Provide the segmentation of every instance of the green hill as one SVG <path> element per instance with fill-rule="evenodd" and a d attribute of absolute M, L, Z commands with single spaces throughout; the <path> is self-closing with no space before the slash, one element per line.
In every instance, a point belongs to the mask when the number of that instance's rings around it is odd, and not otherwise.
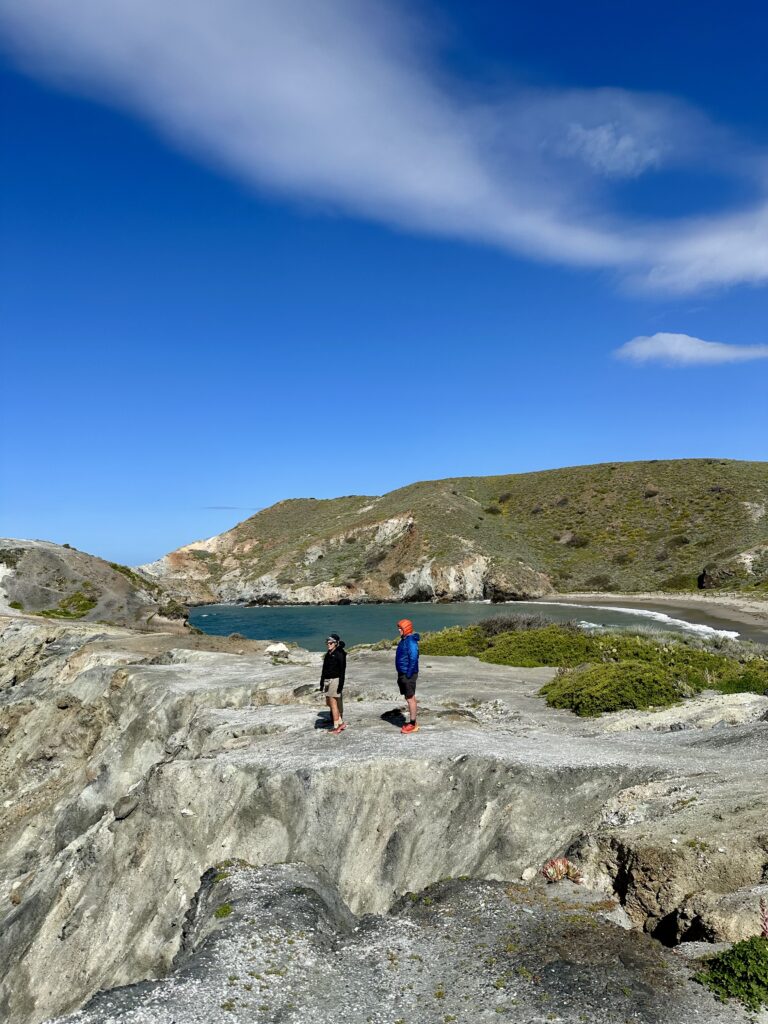
<path fill-rule="evenodd" d="M 553 592 L 694 590 L 701 586 L 768 592 L 768 463 L 701 459 L 604 464 L 506 476 L 457 478 L 416 483 L 379 497 L 350 496 L 329 500 L 299 499 L 284 501 L 262 511 L 219 536 L 180 549 L 143 568 L 182 600 L 310 601 L 516 598 Z"/>

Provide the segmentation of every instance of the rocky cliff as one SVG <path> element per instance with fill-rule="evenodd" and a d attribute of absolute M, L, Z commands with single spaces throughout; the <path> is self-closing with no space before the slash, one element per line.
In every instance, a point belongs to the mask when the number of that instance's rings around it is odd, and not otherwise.
<path fill-rule="evenodd" d="M 375 600 L 503 600 L 541 596 L 551 592 L 689 590 L 722 586 L 768 591 L 768 464 L 706 459 L 669 462 L 619 463 L 498 477 L 452 479 L 418 483 L 379 497 L 351 496 L 330 500 L 298 499 L 278 503 L 218 536 L 183 547 L 140 569 L 181 602 L 314 603 Z"/>
<path fill-rule="evenodd" d="M 547 708 L 536 692 L 555 670 L 511 668 L 452 658 L 423 658 L 420 734 L 402 737 L 393 701 L 391 652 L 362 651 L 350 654 L 346 689 L 348 731 L 328 736 L 316 689 L 320 655 L 257 644 L 205 651 L 206 638 L 137 634 L 119 628 L 0 618 L 0 781 L 4 796 L 0 811 L 0 1015 L 9 1024 L 32 1024 L 75 1009 L 100 990 L 106 991 L 82 1019 L 96 1024 L 230 1020 L 281 1022 L 344 1020 L 488 1021 L 522 1003 L 529 1019 L 598 1020 L 741 1022 L 745 1017 L 687 981 L 688 974 L 659 944 L 740 939 L 759 930 L 759 896 L 767 894 L 768 697 L 713 695 L 678 708 L 675 719 L 637 712 L 590 721 Z M 565 892 L 547 907 L 538 882 L 519 883 L 548 857 L 565 852 L 581 867 L 594 907 Z M 358 980 L 314 968 L 332 959 Z M 168 975 L 171 988 L 146 983 L 120 992 L 117 988 Z"/>
<path fill-rule="evenodd" d="M 7 614 L 22 613 L 41 615 L 49 619 L 95 621 L 146 629 L 180 628 L 186 617 L 187 609 L 167 595 L 152 578 L 144 577 L 124 565 L 108 562 L 70 547 L 37 540 L 0 539 L 0 611 Z"/>

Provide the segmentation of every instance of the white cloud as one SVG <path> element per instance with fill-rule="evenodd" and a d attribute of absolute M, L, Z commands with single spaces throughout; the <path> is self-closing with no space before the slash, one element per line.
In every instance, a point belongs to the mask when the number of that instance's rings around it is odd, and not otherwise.
<path fill-rule="evenodd" d="M 611 177 L 637 177 L 649 168 L 661 164 L 661 147 L 646 145 L 614 121 L 588 128 L 580 123 L 570 123 L 563 147 L 563 152 L 580 156 L 593 170 Z"/>
<path fill-rule="evenodd" d="M 748 361 L 768 358 L 768 345 L 753 345 L 745 346 L 706 341 L 684 334 L 658 333 L 651 336 L 639 336 L 621 346 L 615 353 L 620 358 L 639 364 L 654 362 L 680 366 L 709 365 Z"/>
<path fill-rule="evenodd" d="M 711 164 L 729 153 L 735 173 L 763 174 L 763 163 L 743 159 L 738 147 L 693 110 L 668 97 L 635 95 L 622 90 L 512 91 L 502 102 L 484 106 L 466 100 L 446 85 L 417 25 L 390 6 L 361 0 L 109 0 L 0 0 L 0 34 L 29 71 L 136 111 L 177 144 L 257 186 L 322 201 L 352 213 L 411 229 L 486 242 L 539 259 L 616 270 L 650 288 L 692 292 L 701 286 L 768 281 L 768 177 L 759 184 L 767 196 L 742 214 L 654 224 L 625 221 L 611 214 L 602 191 L 612 179 L 634 177 L 662 166 Z"/>

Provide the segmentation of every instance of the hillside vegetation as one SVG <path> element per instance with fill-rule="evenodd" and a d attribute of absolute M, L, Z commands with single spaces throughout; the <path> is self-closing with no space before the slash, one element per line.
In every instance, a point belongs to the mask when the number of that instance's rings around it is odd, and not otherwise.
<path fill-rule="evenodd" d="M 717 648 L 696 638 L 643 635 L 621 632 L 586 631 L 573 624 L 560 625 L 537 619 L 509 615 L 487 620 L 466 628 L 454 627 L 425 636 L 420 647 L 424 656 L 474 656 L 483 662 L 520 667 L 557 666 L 562 671 L 540 691 L 550 706 L 569 709 L 582 716 L 594 716 L 605 712 L 668 706 L 707 689 L 728 693 L 750 692 L 762 694 L 768 691 L 768 660 L 763 655 L 764 648 L 724 641 Z"/>
<path fill-rule="evenodd" d="M 350 496 L 330 500 L 296 499 L 273 505 L 217 537 L 182 548 L 145 568 L 179 597 L 204 600 L 387 600 L 512 598 L 571 591 L 690 591 L 702 586 L 768 592 L 768 463 L 702 459 L 606 464 L 503 476 L 457 478 L 413 484 L 380 497 Z"/>

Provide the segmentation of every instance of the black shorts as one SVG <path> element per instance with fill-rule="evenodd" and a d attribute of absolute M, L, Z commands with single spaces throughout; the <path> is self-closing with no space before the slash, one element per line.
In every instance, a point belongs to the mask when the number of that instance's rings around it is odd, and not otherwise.
<path fill-rule="evenodd" d="M 416 672 L 409 677 L 399 671 L 397 681 L 400 693 L 407 699 L 413 698 L 415 695 L 416 684 L 418 677 L 418 672 Z"/>

